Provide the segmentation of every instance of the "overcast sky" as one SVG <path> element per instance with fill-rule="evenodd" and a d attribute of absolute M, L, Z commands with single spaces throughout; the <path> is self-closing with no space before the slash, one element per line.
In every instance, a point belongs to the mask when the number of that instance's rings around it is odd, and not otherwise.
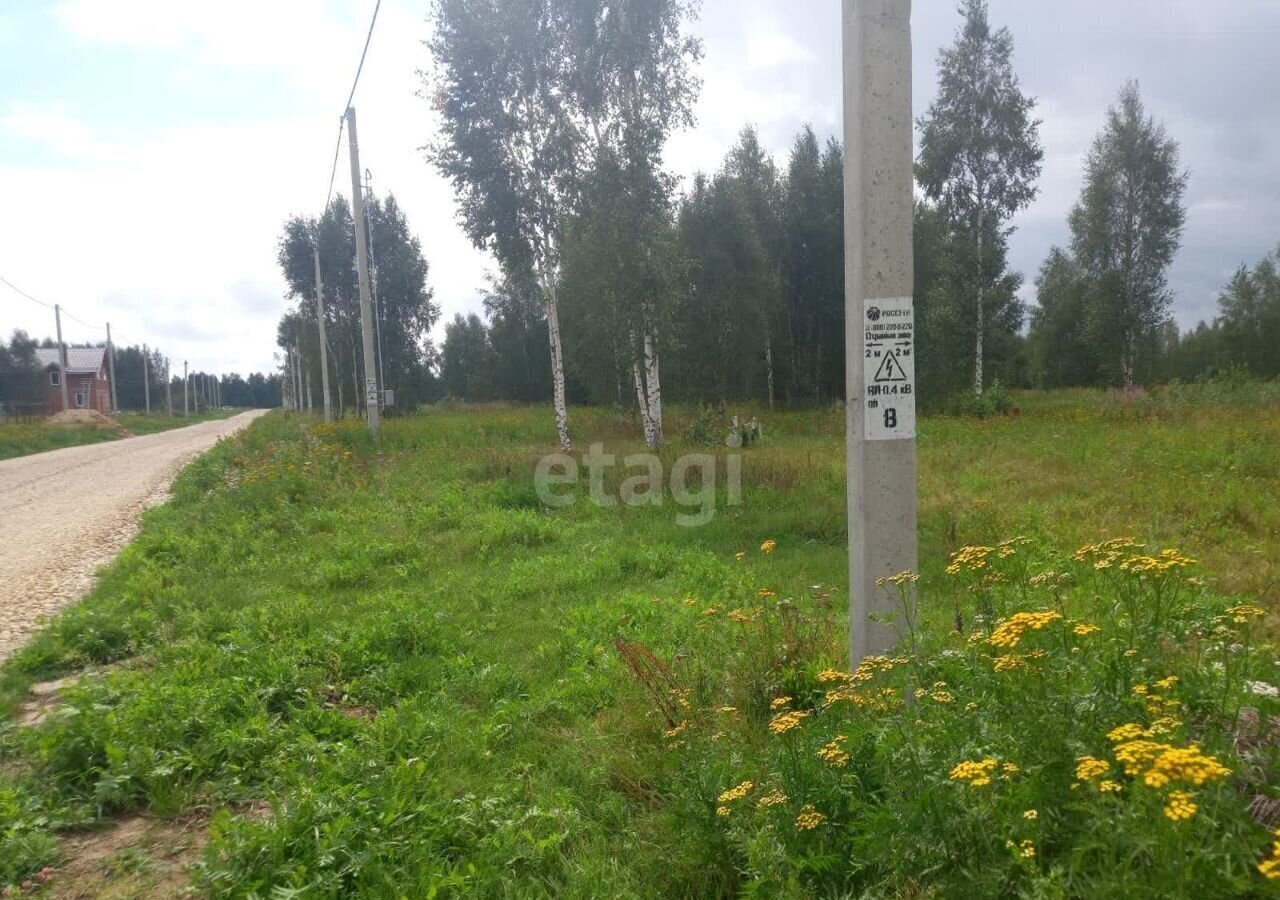
<path fill-rule="evenodd" d="M 0 274 L 47 303 L 59 302 L 90 325 L 111 320 L 117 343 L 148 343 L 201 369 L 247 372 L 273 366 L 275 324 L 287 301 L 275 261 L 276 240 L 287 216 L 319 212 L 327 187 L 337 126 L 373 3 L 311 0 L 70 0 L 42 3 L 0 2 L 0 266 Z M 1275 0 L 991 0 L 991 18 L 1014 31 L 1016 66 L 1026 90 L 1038 99 L 1046 156 L 1039 200 L 1016 220 L 1010 262 L 1031 282 L 1050 245 L 1066 241 L 1065 215 L 1078 193 L 1081 160 L 1125 78 L 1138 78 L 1149 109 L 1179 141 L 1190 180 L 1186 237 L 1171 274 L 1177 320 L 1185 327 L 1213 315 L 1217 290 L 1238 264 L 1252 262 L 1280 242 L 1280 52 L 1280 3 Z M 716 167 L 743 123 L 753 122 L 782 165 L 796 130 L 807 121 L 823 136 L 840 130 L 839 3 L 834 0 L 705 0 L 697 27 L 705 42 L 698 126 L 669 143 L 668 166 L 681 175 Z M 363 165 L 371 169 L 377 191 L 394 191 L 422 241 L 443 316 L 479 309 L 478 290 L 491 261 L 471 248 L 456 224 L 451 190 L 421 159 L 434 128 L 415 71 L 425 63 L 425 0 L 384 0 L 357 99 Z M 958 19 L 952 0 L 915 0 L 913 26 L 916 115 L 924 112 L 934 92 L 937 50 L 953 38 Z M 53 333 L 52 313 L 0 287 L 0 333 L 20 326 L 38 337 Z M 102 333 L 67 319 L 67 340 L 101 339 Z M 337 187 L 350 191 L 344 144 Z"/>

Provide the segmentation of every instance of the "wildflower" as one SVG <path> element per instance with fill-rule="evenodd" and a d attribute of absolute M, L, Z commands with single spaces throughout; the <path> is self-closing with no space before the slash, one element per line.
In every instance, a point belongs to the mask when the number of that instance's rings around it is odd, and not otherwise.
<path fill-rule="evenodd" d="M 788 801 L 788 797 L 779 790 L 776 789 L 771 792 L 759 798 L 757 802 L 757 808 L 767 808 L 780 805 Z"/>
<path fill-rule="evenodd" d="M 1123 655 L 1130 658 L 1136 656 L 1138 652 L 1135 648 L 1129 648 L 1124 651 Z"/>
<path fill-rule="evenodd" d="M 689 723 L 687 721 L 683 721 L 674 727 L 664 732 L 664 737 L 668 738 L 672 738 L 677 736 L 683 732 L 689 727 Z"/>
<path fill-rule="evenodd" d="M 1100 792 L 1105 793 L 1119 792 L 1122 790 L 1122 786 L 1116 781 L 1109 779 L 1105 779 L 1098 784 L 1098 788 Z"/>
<path fill-rule="evenodd" d="M 1256 695 L 1273 698 L 1280 697 L 1280 689 L 1269 683 L 1261 681 L 1246 681 L 1245 686 L 1248 691 Z"/>
<path fill-rule="evenodd" d="M 1020 612 L 1000 622 L 986 642 L 994 646 L 1011 649 L 1017 646 L 1022 637 L 1027 631 L 1043 629 L 1050 624 L 1063 618 L 1060 612 L 1049 610 L 1034 612 Z"/>
<path fill-rule="evenodd" d="M 1076 778 L 1082 781 L 1090 781 L 1110 771 L 1110 765 L 1105 761 L 1088 755 L 1077 758 Z"/>
<path fill-rule="evenodd" d="M 1269 858 L 1258 864 L 1258 871 L 1265 877 L 1269 879 L 1274 879 L 1280 876 L 1280 841 L 1273 841 L 1272 846 L 1271 854 Z M 1273 833 L 1280 838 L 1280 828 Z"/>
<path fill-rule="evenodd" d="M 771 701 L 770 706 L 770 710 L 777 710 L 788 705 L 793 698 L 789 696 L 780 696 Z"/>
<path fill-rule="evenodd" d="M 754 782 L 747 780 L 734 787 L 726 790 L 718 796 L 717 802 L 721 804 L 727 804 L 743 798 L 755 787 Z"/>
<path fill-rule="evenodd" d="M 817 751 L 817 756 L 830 766 L 841 768 L 847 764 L 851 755 L 840 746 L 848 738 L 843 735 L 836 737 Z"/>
<path fill-rule="evenodd" d="M 787 711 L 775 716 L 768 724 L 769 731 L 776 735 L 784 734 L 800 726 L 804 718 L 810 715 L 809 709 L 799 711 Z"/>
<path fill-rule="evenodd" d="M 1141 726 L 1135 723 L 1128 723 L 1115 727 L 1107 735 L 1108 739 L 1113 742 L 1122 742 L 1135 740 L 1135 739 L 1150 736 L 1149 732 Z"/>
<path fill-rule="evenodd" d="M 936 690 L 929 695 L 929 696 L 934 702 L 947 704 L 952 703 L 956 700 L 950 692 L 943 690 Z"/>
<path fill-rule="evenodd" d="M 722 805 L 717 807 L 716 812 L 717 817 L 728 817 L 731 813 L 731 809 L 727 806 Z"/>
<path fill-rule="evenodd" d="M 1236 623 L 1243 623 L 1250 617 L 1260 617 L 1265 615 L 1265 610 L 1254 604 L 1242 604 L 1229 608 L 1226 612 L 1227 615 L 1232 617 Z"/>
<path fill-rule="evenodd" d="M 776 596 L 776 593 L 766 588 L 761 587 L 757 592 L 758 597 L 762 599 L 768 599 Z"/>
<path fill-rule="evenodd" d="M 1029 809 L 1023 812 L 1022 817 L 1026 820 L 1033 821 L 1038 819 L 1038 811 L 1035 809 Z"/>
<path fill-rule="evenodd" d="M 970 545 L 962 548 L 951 556 L 949 564 L 946 569 L 947 574 L 955 575 L 965 570 L 977 572 L 987 567 L 988 558 L 995 550 L 990 547 Z"/>
<path fill-rule="evenodd" d="M 766 539 L 760 546 L 760 552 L 766 555 L 770 554 L 776 549 L 776 541 L 773 539 Z"/>
<path fill-rule="evenodd" d="M 1020 766 L 1014 763 L 1008 762 L 1001 763 L 1001 777 L 1006 778 L 1007 779 L 1020 772 Z"/>
<path fill-rule="evenodd" d="M 978 704 L 975 702 L 970 702 L 965 705 L 964 712 L 970 712 L 974 711 L 978 709 Z"/>
<path fill-rule="evenodd" d="M 1036 855 L 1034 844 L 1031 840 L 1027 839 L 1021 842 L 1019 846 L 1021 857 L 1029 859 L 1034 858 Z"/>
<path fill-rule="evenodd" d="M 999 760 L 992 758 L 987 758 L 982 760 L 972 761 L 967 760 L 959 763 L 950 771 L 949 776 L 951 780 L 968 782 L 971 787 L 982 787 L 991 784 L 991 776 L 999 764 Z"/>
<path fill-rule="evenodd" d="M 1100 631 L 1100 626 L 1090 623 L 1078 623 L 1072 629 L 1074 634 L 1078 636 L 1085 636 Z"/>
<path fill-rule="evenodd" d="M 812 830 L 823 824 L 826 820 L 826 816 L 822 813 L 816 810 L 814 806 L 810 804 L 806 804 L 802 808 L 795 821 L 795 826 L 797 830 Z"/>
<path fill-rule="evenodd" d="M 825 669 L 817 675 L 817 679 L 820 684 L 843 683 L 847 683 L 853 679 L 851 674 L 832 669 Z"/>
<path fill-rule="evenodd" d="M 909 570 L 905 570 L 894 575 L 882 577 L 876 579 L 876 585 L 881 587 L 892 586 L 899 589 L 908 584 L 913 584 L 918 582 L 918 576 Z"/>
<path fill-rule="evenodd" d="M 721 713 L 733 713 L 737 711 L 736 707 L 730 706 L 721 706 L 718 711 Z"/>
<path fill-rule="evenodd" d="M 740 561 L 745 560 L 747 555 L 745 551 L 739 551 L 734 554 L 735 560 Z"/>
<path fill-rule="evenodd" d="M 728 618 L 733 621 L 740 623 L 750 622 L 752 618 L 749 614 L 744 613 L 741 609 L 735 609 L 728 613 Z"/>
<path fill-rule="evenodd" d="M 1196 814 L 1198 807 L 1192 800 L 1193 794 L 1185 791 L 1174 791 L 1169 796 L 1168 802 L 1164 809 L 1164 815 L 1174 822 L 1188 820 Z"/>
<path fill-rule="evenodd" d="M 717 605 L 714 605 L 703 610 L 701 614 L 708 617 L 717 615 L 720 611 L 721 607 Z"/>
<path fill-rule="evenodd" d="M 1158 681 L 1154 682 L 1153 686 L 1161 690 L 1170 690 L 1179 680 L 1176 675 L 1171 675 Z"/>

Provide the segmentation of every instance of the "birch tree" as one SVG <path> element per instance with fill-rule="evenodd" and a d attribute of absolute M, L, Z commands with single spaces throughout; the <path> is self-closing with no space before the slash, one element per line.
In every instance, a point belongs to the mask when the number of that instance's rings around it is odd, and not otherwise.
<path fill-rule="evenodd" d="M 992 31 L 988 18 L 986 0 L 964 0 L 959 10 L 963 19 L 954 44 L 939 53 L 939 94 L 918 124 L 921 130 L 920 152 L 915 175 L 925 193 L 970 233 L 975 253 L 974 344 L 973 389 L 979 399 L 984 389 L 984 341 L 988 328 L 985 299 L 992 280 L 1000 275 L 987 264 L 992 241 L 1004 241 L 1012 230 L 1006 222 L 1035 199 L 1043 154 L 1038 135 L 1039 121 L 1032 118 L 1035 101 L 1024 94 L 1012 66 L 1013 40 L 1007 27 Z"/>
<path fill-rule="evenodd" d="M 426 89 L 440 120 L 442 140 L 428 149 L 429 158 L 452 183 L 459 198 L 461 222 L 475 246 L 492 251 L 506 275 L 517 279 L 530 272 L 540 288 L 547 324 L 555 424 L 560 447 L 565 453 L 573 448 L 568 426 L 558 296 L 562 219 L 570 211 L 585 144 L 581 126 L 581 91 L 574 91 L 576 79 L 566 0 L 436 0 L 433 9 L 434 30 L 428 44 L 435 64 L 425 76 Z"/>
<path fill-rule="evenodd" d="M 1180 244 L 1186 214 L 1182 201 L 1188 177 L 1180 168 L 1178 143 L 1145 111 L 1136 82 L 1130 82 L 1122 89 L 1117 106 L 1109 108 L 1105 125 L 1092 146 L 1085 164 L 1085 181 L 1080 198 L 1069 217 L 1074 254 L 1091 280 L 1093 337 L 1118 365 L 1118 382 L 1126 388 L 1132 386 L 1141 340 L 1166 319 L 1171 300 L 1166 273 Z"/>

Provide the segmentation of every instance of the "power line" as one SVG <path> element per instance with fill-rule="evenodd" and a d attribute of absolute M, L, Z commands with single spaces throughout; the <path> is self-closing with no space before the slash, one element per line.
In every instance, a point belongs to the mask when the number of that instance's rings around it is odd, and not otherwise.
<path fill-rule="evenodd" d="M 38 299 L 24 291 L 2 276 L 0 276 L 0 283 L 4 284 L 17 293 L 25 298 L 49 309 L 55 309 L 54 305 L 50 304 Z"/>
<path fill-rule="evenodd" d="M 328 190 L 323 210 L 327 210 L 332 195 L 341 145 L 341 141 L 345 122 L 345 114 L 352 102 L 359 82 L 374 28 L 380 10 L 381 0 L 377 0 L 373 13 L 351 89 L 339 120 L 339 126 L 335 143 L 335 148 Z"/>

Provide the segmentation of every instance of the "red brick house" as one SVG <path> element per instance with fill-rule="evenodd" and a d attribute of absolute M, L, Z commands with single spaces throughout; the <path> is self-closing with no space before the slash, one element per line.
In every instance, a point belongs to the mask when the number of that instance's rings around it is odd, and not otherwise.
<path fill-rule="evenodd" d="M 91 348 L 68 348 L 66 377 L 68 400 L 71 408 L 92 409 L 106 415 L 110 414 L 111 408 L 106 351 L 103 347 Z M 50 414 L 62 411 L 61 378 L 65 376 L 61 371 L 59 350 L 55 348 L 39 348 L 35 350 L 43 375 L 45 398 Z"/>

